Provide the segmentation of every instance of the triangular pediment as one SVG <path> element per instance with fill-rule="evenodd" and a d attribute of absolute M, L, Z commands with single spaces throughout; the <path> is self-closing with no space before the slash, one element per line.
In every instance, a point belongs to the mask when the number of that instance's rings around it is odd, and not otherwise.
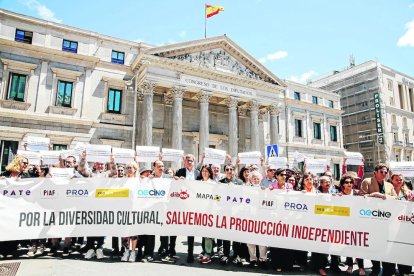
<path fill-rule="evenodd" d="M 204 68 L 232 74 L 247 78 L 266 82 L 277 85 L 284 86 L 286 85 L 258 61 L 251 56 L 226 36 L 216 37 L 174 44 L 153 48 L 145 51 L 145 54 L 176 60 L 180 62 L 190 63 Z"/>

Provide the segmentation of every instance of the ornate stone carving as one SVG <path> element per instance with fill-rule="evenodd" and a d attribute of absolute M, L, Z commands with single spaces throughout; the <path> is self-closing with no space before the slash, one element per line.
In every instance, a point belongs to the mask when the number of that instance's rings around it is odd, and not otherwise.
<path fill-rule="evenodd" d="M 164 94 L 164 98 L 163 99 L 165 104 L 168 105 L 172 105 L 174 100 L 173 96 L 171 92 L 166 93 Z"/>
<path fill-rule="evenodd" d="M 246 105 L 241 105 L 243 106 L 239 106 L 238 109 L 238 115 L 241 116 L 246 117 L 248 108 Z"/>
<path fill-rule="evenodd" d="M 260 111 L 259 109 L 258 117 L 259 121 L 263 121 L 266 114 L 267 114 L 267 110 L 265 109 L 261 109 Z"/>
<path fill-rule="evenodd" d="M 154 91 L 154 89 L 156 85 L 154 82 L 146 81 L 142 84 L 142 93 L 145 95 L 153 95 Z"/>
<path fill-rule="evenodd" d="M 253 100 L 249 102 L 249 107 L 250 111 L 257 112 L 258 112 L 259 108 L 259 106 L 256 100 Z"/>
<path fill-rule="evenodd" d="M 170 93 L 174 99 L 182 99 L 184 95 L 184 89 L 183 87 L 175 86 L 170 90 Z"/>
<path fill-rule="evenodd" d="M 238 99 L 235 97 L 231 96 L 227 98 L 225 102 L 229 109 L 236 109 L 238 105 Z"/>
<path fill-rule="evenodd" d="M 171 57 L 170 58 L 181 61 L 191 63 L 197 64 L 202 67 L 209 68 L 213 68 L 220 71 L 228 72 L 245 77 L 257 80 L 265 80 L 259 76 L 259 75 L 248 68 L 242 64 L 230 55 L 226 53 L 223 49 L 214 49 L 210 50 L 189 54 L 185 54 Z"/>
<path fill-rule="evenodd" d="M 211 94 L 207 91 L 203 90 L 202 89 L 198 95 L 197 93 L 197 97 L 200 103 L 208 103 L 210 98 L 211 98 Z"/>
<path fill-rule="evenodd" d="M 281 110 L 282 105 L 279 103 L 274 103 L 268 107 L 268 109 L 271 115 L 277 115 L 275 116 L 279 115 L 279 114 Z"/>

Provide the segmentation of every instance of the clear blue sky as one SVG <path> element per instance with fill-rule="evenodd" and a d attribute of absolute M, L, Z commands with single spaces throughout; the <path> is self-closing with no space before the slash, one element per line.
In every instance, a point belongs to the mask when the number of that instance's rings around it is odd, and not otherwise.
<path fill-rule="evenodd" d="M 288 1 L 274 0 L 213 0 L 207 4 L 223 6 L 225 10 L 219 14 L 207 20 L 207 36 L 216 36 L 225 34 L 261 62 L 276 75 L 281 78 L 302 81 L 345 68 L 349 62 L 349 56 L 353 53 L 357 64 L 372 59 L 414 77 L 414 0 L 292 0 Z M 61 23 L 133 41 L 143 41 L 150 44 L 159 45 L 204 38 L 204 9 L 205 1 L 193 0 L 81 0 L 0 0 L 0 8 Z"/>

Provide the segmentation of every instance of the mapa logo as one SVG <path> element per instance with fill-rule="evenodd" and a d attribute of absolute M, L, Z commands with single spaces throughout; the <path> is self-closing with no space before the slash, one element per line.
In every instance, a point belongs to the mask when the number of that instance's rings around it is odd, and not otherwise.
<path fill-rule="evenodd" d="M 56 198 L 57 194 L 56 190 L 54 189 L 42 189 L 41 192 L 41 198 L 47 199 L 50 198 Z"/>
<path fill-rule="evenodd" d="M 190 195 L 186 190 L 182 190 L 179 192 L 172 192 L 170 195 L 171 198 L 179 198 L 183 200 L 184 200 L 190 197 Z"/>
<path fill-rule="evenodd" d="M 201 193 L 197 193 L 196 196 L 197 199 L 201 199 L 210 200 L 220 201 L 221 200 L 221 196 L 216 194 L 217 195 L 209 194 Z"/>

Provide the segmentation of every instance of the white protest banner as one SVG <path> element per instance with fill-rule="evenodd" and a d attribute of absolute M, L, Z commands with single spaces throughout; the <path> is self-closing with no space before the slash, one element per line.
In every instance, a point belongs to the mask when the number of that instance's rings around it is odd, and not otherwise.
<path fill-rule="evenodd" d="M 50 167 L 49 170 L 50 175 L 54 178 L 65 178 L 69 179 L 73 177 L 74 175 L 74 168 L 60 168 Z"/>
<path fill-rule="evenodd" d="M 40 153 L 33 151 L 18 150 L 17 153 L 17 155 L 20 155 L 28 159 L 29 163 L 29 164 L 34 165 L 41 165 L 41 157 Z"/>
<path fill-rule="evenodd" d="M 251 152 L 246 152 L 240 153 L 239 152 L 238 157 L 240 161 L 240 164 L 248 164 L 246 165 L 253 164 L 260 164 L 261 162 L 260 160 L 261 156 L 261 152 L 259 151 L 255 151 Z"/>
<path fill-rule="evenodd" d="M 160 149 L 159 147 L 151 146 L 136 146 L 136 161 L 139 162 L 153 162 L 160 159 Z"/>
<path fill-rule="evenodd" d="M 414 264 L 414 255 L 406 253 L 414 251 L 413 223 L 414 203 L 390 199 L 386 200 L 353 196 L 332 196 L 328 194 L 315 194 L 290 191 L 263 190 L 247 186 L 221 185 L 184 180 L 179 181 L 168 179 L 121 179 L 95 178 L 73 179 L 65 181 L 52 178 L 41 179 L 0 179 L 0 228 L 2 232 L 0 240 L 22 240 L 46 238 L 88 236 L 132 236 L 144 234 L 157 235 L 172 235 L 208 237 L 267 246 L 277 247 L 412 265 Z M 377 215 L 372 215 L 372 210 L 379 210 Z"/>
<path fill-rule="evenodd" d="M 203 163 L 204 164 L 224 164 L 226 155 L 226 152 L 222 150 L 215 149 L 209 148 L 205 148 L 204 151 L 205 157 Z"/>
<path fill-rule="evenodd" d="M 177 162 L 181 161 L 184 154 L 184 151 L 182 150 L 170 149 L 166 148 L 162 148 L 163 157 L 163 161 L 170 161 Z"/>
<path fill-rule="evenodd" d="M 97 145 L 89 144 L 87 145 L 86 146 L 86 160 L 89 162 L 96 162 L 103 163 L 110 162 L 111 160 L 111 146 L 109 145 Z"/>
<path fill-rule="evenodd" d="M 60 151 L 41 151 L 38 153 L 40 153 L 42 161 L 42 165 L 58 165 L 59 163 L 59 156 L 63 153 Z"/>
<path fill-rule="evenodd" d="M 414 161 L 410 161 L 400 162 L 390 161 L 389 164 L 390 170 L 393 174 L 396 173 L 400 173 L 405 177 L 414 177 Z"/>
<path fill-rule="evenodd" d="M 78 157 L 80 157 L 82 154 L 86 149 L 86 144 L 81 142 L 78 142 L 73 149 L 73 150 L 77 156 Z"/>
<path fill-rule="evenodd" d="M 346 162 L 347 165 L 363 165 L 363 155 L 361 153 L 357 152 L 349 152 L 345 151 L 345 155 L 347 159 Z"/>
<path fill-rule="evenodd" d="M 326 159 L 312 159 L 306 158 L 305 160 L 306 170 L 307 172 L 318 173 L 323 173 L 326 171 L 327 161 Z"/>
<path fill-rule="evenodd" d="M 268 164 L 273 166 L 278 169 L 278 168 L 282 168 L 286 169 L 288 166 L 288 162 L 286 157 L 269 157 L 268 160 Z"/>
<path fill-rule="evenodd" d="M 305 158 L 305 156 L 297 151 L 295 151 L 294 156 L 294 158 L 298 163 L 303 162 L 304 162 Z"/>
<path fill-rule="evenodd" d="M 50 138 L 43 137 L 29 136 L 27 138 L 27 144 L 28 150 L 33 151 L 48 151 L 49 149 L 50 142 Z"/>
<path fill-rule="evenodd" d="M 135 152 L 133 149 L 129 149 L 113 147 L 112 150 L 112 156 L 114 160 L 115 163 L 127 164 L 133 161 L 134 161 L 135 156 Z"/>

